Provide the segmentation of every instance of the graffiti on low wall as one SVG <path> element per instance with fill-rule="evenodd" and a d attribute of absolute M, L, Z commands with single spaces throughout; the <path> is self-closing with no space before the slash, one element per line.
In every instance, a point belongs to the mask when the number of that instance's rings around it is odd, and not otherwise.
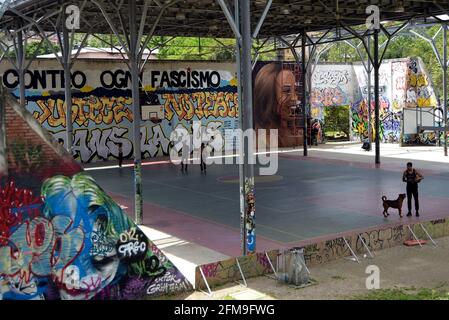
<path fill-rule="evenodd" d="M 434 238 L 444 237 L 448 235 L 449 233 L 449 219 L 443 218 L 422 223 L 430 235 Z M 420 238 L 423 239 L 427 239 L 427 236 L 422 228 L 418 225 L 414 225 L 413 228 L 414 233 Z"/>
<path fill-rule="evenodd" d="M 358 234 L 347 236 L 345 238 L 353 250 L 357 253 L 355 254 L 366 253 L 366 250 L 360 238 L 360 237 L 364 240 L 366 245 L 373 251 L 387 248 L 402 244 L 404 240 L 408 239 L 409 235 L 405 226 L 398 226 L 384 229 L 379 229 L 361 233 L 359 238 Z M 351 256 L 351 252 L 349 248 L 342 237 L 335 239 L 309 245 L 305 247 L 304 256 L 305 262 L 310 266 L 323 264 L 343 257 Z"/>
<path fill-rule="evenodd" d="M 338 257 L 342 257 L 350 255 L 349 249 L 346 245 L 343 238 L 339 238 L 330 240 L 320 243 L 312 244 L 305 247 L 304 254 L 304 259 L 307 265 L 315 265 L 324 263 L 329 261 L 334 260 Z"/>
<path fill-rule="evenodd" d="M 412 239 L 412 235 L 405 224 L 381 229 L 376 229 L 360 233 L 344 236 L 347 242 L 359 257 L 367 252 L 365 245 L 369 247 L 370 251 L 376 251 L 385 249 L 400 245 L 403 245 L 404 241 Z M 352 255 L 350 250 L 343 238 L 332 239 L 304 246 L 304 259 L 308 267 L 324 264 L 344 257 L 348 257 Z M 201 269 L 210 287 L 213 287 L 235 281 L 241 280 L 241 275 L 236 263 L 235 257 L 227 260 L 203 265 L 197 268 L 196 275 L 196 288 L 205 289 L 206 287 L 199 268 Z M 239 262 L 245 277 L 257 276 L 273 272 L 272 271 L 270 264 L 264 253 L 259 253 L 243 257 L 239 257 Z M 435 238 L 449 236 L 449 219 L 440 219 L 422 222 L 427 231 Z M 419 224 L 415 224 L 410 226 L 416 235 L 423 240 L 428 238 Z M 268 253 L 275 269 L 276 268 L 279 251 L 277 250 Z"/>
<path fill-rule="evenodd" d="M 199 269 L 200 267 L 210 287 L 214 287 L 220 285 L 228 283 L 232 281 L 241 281 L 242 277 L 235 258 L 207 264 L 197 267 L 196 274 L 196 283 L 195 288 L 204 289 L 207 287 L 206 286 Z M 271 262 L 276 269 L 278 250 L 268 252 L 270 262 L 265 254 L 266 253 L 257 253 L 242 257 L 237 257 L 242 271 L 246 279 L 252 277 L 260 276 L 266 274 L 273 273 L 270 263 Z"/>
<path fill-rule="evenodd" d="M 366 254 L 367 252 L 365 245 L 369 247 L 370 251 L 375 251 L 393 247 L 399 245 L 403 245 L 404 241 L 412 239 L 412 235 L 405 224 L 381 229 L 377 229 L 352 235 L 344 236 L 357 255 Z M 342 237 L 332 240 L 311 244 L 304 247 L 304 259 L 308 266 L 320 265 L 343 257 L 351 256 L 351 252 Z M 439 219 L 430 221 L 422 222 L 425 228 L 431 234 L 433 238 L 443 237 L 449 235 L 449 221 L 446 219 Z M 428 238 L 424 231 L 418 223 L 410 226 L 419 239 L 424 239 Z M 365 243 L 363 245 L 362 238 Z"/>
<path fill-rule="evenodd" d="M 402 244 L 405 238 L 406 234 L 405 230 L 406 230 L 405 226 L 399 226 L 385 229 L 374 230 L 360 234 L 360 236 L 368 247 L 372 250 L 380 250 Z M 364 252 L 365 250 L 363 243 L 359 237 L 357 237 L 356 242 L 356 252 Z"/>

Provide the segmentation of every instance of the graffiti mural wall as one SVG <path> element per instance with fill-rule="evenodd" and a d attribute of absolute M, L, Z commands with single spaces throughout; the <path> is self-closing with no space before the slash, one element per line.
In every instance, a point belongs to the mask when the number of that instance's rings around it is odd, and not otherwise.
<path fill-rule="evenodd" d="M 438 103 L 428 74 L 425 69 L 423 62 L 420 58 L 405 58 L 407 59 L 387 60 L 382 63 L 380 70 L 379 80 L 380 90 L 380 136 L 382 142 L 400 142 L 401 138 L 401 118 L 403 108 L 430 107 L 437 107 Z M 353 108 L 353 126 L 356 130 L 357 135 L 362 135 L 367 137 L 368 119 L 367 104 L 367 76 L 362 65 L 354 65 L 363 99 L 354 103 Z M 403 142 L 408 141 L 411 137 L 403 136 Z M 371 109 L 373 115 L 374 113 L 374 102 L 372 102 Z M 364 127 L 365 129 L 364 133 L 356 129 Z"/>
<path fill-rule="evenodd" d="M 350 106 L 358 93 L 356 78 L 354 71 L 351 65 L 345 65 L 331 64 L 329 65 L 317 65 L 312 75 L 312 87 L 310 95 L 310 103 L 311 129 L 317 133 L 316 139 L 315 143 L 320 143 L 324 142 L 325 136 L 324 132 L 325 128 L 325 108 L 330 107 Z M 350 119 L 348 115 L 348 124 L 350 123 Z"/>
<path fill-rule="evenodd" d="M 382 62 L 379 72 L 380 118 L 380 137 L 382 142 L 393 143 L 400 142 L 418 144 L 430 144 L 432 134 L 407 135 L 402 137 L 402 108 L 438 107 L 438 102 L 430 78 L 420 58 L 403 58 L 405 59 L 386 60 Z M 358 141 L 368 138 L 368 100 L 367 75 L 362 63 L 341 65 L 331 64 L 317 65 L 312 77 L 312 88 L 310 96 L 310 114 L 312 118 L 312 123 L 316 123 L 321 127 L 325 127 L 323 111 L 325 107 L 338 106 L 350 106 L 350 114 L 351 140 Z M 372 101 L 370 107 L 374 124 L 374 74 L 372 73 L 371 85 Z M 371 131 L 374 137 L 374 126 Z M 434 136 L 433 145 L 436 140 Z"/>
<path fill-rule="evenodd" d="M 149 63 L 140 76 L 142 84 L 140 98 L 143 116 L 150 119 L 142 121 L 141 132 L 142 157 L 147 158 L 168 155 L 172 145 L 169 140 L 171 132 L 176 128 L 193 132 L 193 121 L 200 121 L 203 138 L 216 151 L 235 149 L 239 142 L 233 140 L 235 136 L 226 134 L 225 130 L 238 128 L 238 101 L 235 68 L 233 63 L 169 62 L 158 61 Z M 129 75 L 124 64 L 115 61 L 79 60 L 74 65 L 72 75 L 73 104 L 72 109 L 72 120 L 74 128 L 74 156 L 80 162 L 86 163 L 118 158 L 120 144 L 125 158 L 132 158 L 133 148 L 131 137 L 133 117 Z M 295 64 L 284 62 L 258 62 L 254 69 L 254 115 L 255 127 L 267 129 L 276 128 L 280 130 L 279 147 L 303 145 L 300 68 Z M 419 57 L 383 61 L 380 71 L 380 134 L 382 142 L 402 142 L 408 144 L 434 144 L 438 138 L 431 134 L 408 135 L 401 137 L 401 116 L 403 107 L 437 107 L 437 100 L 428 73 Z M 323 142 L 325 125 L 324 120 L 324 108 L 335 106 L 349 106 L 350 140 L 359 141 L 368 137 L 367 77 L 362 64 L 318 64 L 312 76 L 312 88 L 310 94 L 310 128 L 318 128 L 318 142 Z M 63 84 L 63 73 L 57 62 L 50 59 L 39 59 L 33 62 L 26 76 L 27 108 L 38 122 L 60 142 L 66 144 L 66 121 Z M 17 96 L 18 75 L 5 60 L 0 66 L 0 73 L 3 84 Z M 370 108 L 374 111 L 374 102 Z"/>
<path fill-rule="evenodd" d="M 217 152 L 225 148 L 232 149 L 237 142 L 226 139 L 225 130 L 237 128 L 238 109 L 234 66 L 230 63 L 164 62 L 151 62 L 140 75 L 141 83 L 140 103 L 145 106 L 141 112 L 150 120 L 143 121 L 141 128 L 141 150 L 144 158 L 168 155 L 170 146 L 170 133 L 176 128 L 180 126 L 191 132 L 193 121 L 200 121 L 204 137 Z M 72 69 L 72 89 L 73 94 L 72 119 L 74 131 L 74 157 L 84 163 L 118 158 L 119 154 L 118 146 L 122 144 L 124 158 L 132 158 L 133 146 L 131 139 L 133 116 L 130 86 L 131 78 L 125 64 L 117 62 L 78 60 Z M 66 145 L 66 114 L 63 77 L 63 72 L 57 62 L 49 59 L 39 59 L 32 63 L 26 76 L 27 109 L 44 128 L 50 131 L 55 138 Z M 17 74 L 6 61 L 0 65 L 3 85 L 18 97 Z"/>
<path fill-rule="evenodd" d="M 32 114 L 22 109 L 12 97 L 6 97 L 6 103 L 0 98 L 0 136 L 3 142 L 0 146 L 0 153 L 5 160 L 0 168 L 0 300 L 111 299 L 139 299 L 151 296 L 189 290 L 191 286 L 179 271 L 148 239 L 113 200 L 88 176 L 63 148 L 40 124 Z"/>
<path fill-rule="evenodd" d="M 350 105 L 358 91 L 357 88 L 356 78 L 352 66 L 348 65 L 317 65 L 315 71 L 312 76 L 312 89 L 310 95 L 311 117 L 315 119 L 324 120 L 323 107 L 336 106 L 343 106 Z"/>
<path fill-rule="evenodd" d="M 400 113 L 401 107 L 397 105 L 393 109 L 392 98 L 392 75 L 392 65 L 401 64 L 405 62 L 395 62 L 387 60 L 381 64 L 379 72 L 380 127 L 380 138 L 381 142 L 389 142 L 394 143 L 399 141 L 401 129 L 400 124 Z M 364 65 L 353 65 L 356 73 L 361 94 L 361 98 L 354 102 L 351 109 L 353 122 L 352 125 L 356 138 L 368 138 L 368 107 L 367 102 L 368 96 L 367 75 L 363 66 Z M 374 78 L 372 73 L 371 85 L 372 83 L 371 92 L 372 96 L 371 109 L 372 118 L 374 121 Z M 374 125 L 372 131 L 374 137 Z"/>

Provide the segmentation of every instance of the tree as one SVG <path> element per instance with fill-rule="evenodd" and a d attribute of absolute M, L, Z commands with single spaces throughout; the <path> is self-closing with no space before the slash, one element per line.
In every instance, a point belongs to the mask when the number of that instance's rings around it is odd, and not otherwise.
<path fill-rule="evenodd" d="M 35 41 L 27 43 L 26 50 L 26 58 L 28 59 L 33 58 L 39 55 L 52 54 L 50 53 L 58 52 L 60 51 L 59 46 L 55 44 L 50 44 L 46 41 L 43 41 L 41 45 L 39 46 L 40 42 L 38 41 Z"/>
<path fill-rule="evenodd" d="M 434 53 L 430 44 L 426 41 L 410 34 L 402 34 L 392 38 L 385 52 L 384 59 L 394 59 L 410 57 L 420 57 L 425 65 L 427 70 L 429 73 L 434 86 L 435 92 L 437 96 L 442 96 L 442 70 Z M 360 57 L 354 49 L 347 44 L 340 42 L 323 54 L 321 59 L 325 62 L 348 63 L 358 61 L 360 61 Z M 442 42 L 441 32 L 440 36 L 435 39 L 437 48 L 442 52 Z M 438 30 L 439 26 L 436 25 L 428 29 L 428 34 L 433 35 Z M 379 43 L 383 43 L 387 38 L 382 34 L 379 38 Z M 364 53 L 365 49 L 361 46 L 360 52 Z M 382 49 L 379 53 L 382 54 Z"/>
<path fill-rule="evenodd" d="M 341 132 L 341 131 L 345 133 L 348 138 L 349 136 L 349 127 L 348 110 L 348 106 L 333 106 L 324 108 L 325 122 L 325 126 L 326 132 Z"/>

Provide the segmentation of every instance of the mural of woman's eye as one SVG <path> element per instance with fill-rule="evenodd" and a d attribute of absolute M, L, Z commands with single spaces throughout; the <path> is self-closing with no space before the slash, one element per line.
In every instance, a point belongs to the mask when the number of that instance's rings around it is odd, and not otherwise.
<path fill-rule="evenodd" d="M 291 87 L 287 85 L 284 85 L 282 91 L 283 93 L 287 94 L 291 94 Z"/>

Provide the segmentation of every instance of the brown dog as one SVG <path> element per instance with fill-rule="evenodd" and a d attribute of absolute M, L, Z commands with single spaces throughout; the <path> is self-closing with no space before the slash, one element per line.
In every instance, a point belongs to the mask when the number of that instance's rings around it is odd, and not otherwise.
<path fill-rule="evenodd" d="M 399 213 L 399 215 L 402 219 L 402 206 L 403 202 L 406 197 L 406 194 L 399 194 L 398 198 L 395 200 L 387 200 L 386 196 L 383 196 L 382 198 L 384 210 L 383 213 L 384 217 L 388 217 L 389 215 L 389 213 L 387 212 L 390 207 L 393 208 L 398 209 Z"/>

